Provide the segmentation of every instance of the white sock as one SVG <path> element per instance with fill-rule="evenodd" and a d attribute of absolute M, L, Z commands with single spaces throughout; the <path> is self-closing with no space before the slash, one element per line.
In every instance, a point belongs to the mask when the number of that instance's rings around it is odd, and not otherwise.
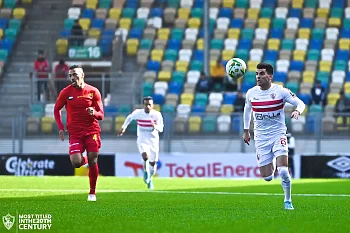
<path fill-rule="evenodd" d="M 287 201 L 291 202 L 291 177 L 288 170 L 288 167 L 284 167 L 284 166 L 282 167 L 278 167 L 278 172 L 282 180 L 282 187 L 284 191 L 285 199 L 284 198 L 285 203 Z"/>
<path fill-rule="evenodd" d="M 145 172 L 149 173 L 150 172 L 150 168 L 149 161 L 147 160 L 145 161 L 144 162 L 143 167 Z"/>

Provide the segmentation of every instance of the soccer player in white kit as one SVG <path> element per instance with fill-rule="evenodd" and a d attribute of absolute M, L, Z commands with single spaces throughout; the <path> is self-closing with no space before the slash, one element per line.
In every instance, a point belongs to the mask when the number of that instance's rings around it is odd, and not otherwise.
<path fill-rule="evenodd" d="M 290 210 L 294 209 L 291 198 L 291 178 L 288 169 L 288 149 L 286 133 L 287 129 L 285 123 L 284 104 L 287 102 L 297 107 L 291 114 L 291 118 L 298 119 L 299 115 L 304 111 L 305 105 L 298 97 L 288 89 L 272 83 L 273 73 L 273 66 L 267 63 L 261 63 L 257 65 L 256 76 L 257 85 L 246 92 L 246 101 L 244 109 L 244 128 L 243 139 L 245 143 L 249 145 L 250 139 L 249 130 L 252 110 L 254 121 L 254 136 L 257 160 L 261 175 L 265 181 L 271 181 L 274 176 L 275 167 L 273 162 L 276 157 L 277 168 L 281 178 L 285 197 L 284 200 L 284 208 Z"/>
<path fill-rule="evenodd" d="M 153 109 L 154 106 L 152 97 L 146 97 L 143 99 L 144 109 L 137 109 L 132 112 L 126 119 L 119 134 L 119 137 L 123 135 L 127 127 L 132 120 L 137 120 L 137 142 L 138 148 L 144 162 L 144 181 L 147 185 L 149 189 L 154 189 L 154 186 L 152 180 L 153 177 L 156 172 L 159 150 L 159 132 L 163 132 L 164 125 L 163 124 L 163 118 L 160 112 Z"/>

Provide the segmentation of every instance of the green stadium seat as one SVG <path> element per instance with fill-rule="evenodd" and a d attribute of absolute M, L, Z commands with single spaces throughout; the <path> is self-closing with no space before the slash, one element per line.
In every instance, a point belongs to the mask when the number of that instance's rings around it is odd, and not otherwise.
<path fill-rule="evenodd" d="M 324 37 L 325 33 L 325 29 L 321 28 L 315 28 L 312 30 L 312 34 L 311 38 L 313 39 L 317 39 L 322 40 Z"/>
<path fill-rule="evenodd" d="M 178 52 L 178 51 L 170 49 L 169 49 L 165 51 L 164 60 L 168 60 L 176 62 L 175 61 L 177 60 Z"/>
<path fill-rule="evenodd" d="M 190 66 L 190 70 L 198 71 L 202 71 L 203 67 L 203 62 L 199 61 L 198 61 L 194 60 L 196 61 L 191 61 Z"/>
<path fill-rule="evenodd" d="M 11 19 L 9 23 L 9 28 L 13 29 L 17 31 L 19 31 L 21 27 L 21 20 L 19 19 Z"/>
<path fill-rule="evenodd" d="M 149 82 L 144 82 L 143 87 L 143 92 L 144 96 L 148 96 L 152 95 L 153 85 L 153 83 Z"/>
<path fill-rule="evenodd" d="M 179 4 L 179 1 L 181 0 L 171 0 L 166 2 L 168 2 L 168 7 L 171 8 L 178 8 Z"/>
<path fill-rule="evenodd" d="M 202 93 L 197 93 L 195 96 L 195 104 L 203 105 L 206 106 L 208 101 L 208 94 Z"/>
<path fill-rule="evenodd" d="M 130 114 L 132 110 L 131 105 L 127 104 L 120 104 L 117 109 L 117 110 L 118 115 L 126 115 Z"/>
<path fill-rule="evenodd" d="M 264 7 L 266 8 L 262 8 L 260 12 L 261 19 L 262 18 L 272 18 L 273 16 L 274 11 L 273 10 L 272 8 L 268 8 Z"/>
<path fill-rule="evenodd" d="M 185 81 L 185 73 L 180 71 L 174 71 L 172 75 L 172 81 L 175 82 L 180 83 L 184 83 Z"/>
<path fill-rule="evenodd" d="M 146 20 L 142 18 L 137 18 L 133 20 L 133 28 L 135 28 L 144 29 L 146 25 Z"/>
<path fill-rule="evenodd" d="M 101 8 L 110 9 L 112 0 L 100 0 L 99 3 L 99 8 Z"/>
<path fill-rule="evenodd" d="M 238 57 L 244 61 L 247 61 L 249 56 L 249 51 L 244 49 L 237 49 L 235 55 L 235 57 Z"/>
<path fill-rule="evenodd" d="M 3 2 L 4 6 L 4 8 L 7 8 L 14 9 L 16 5 L 17 1 L 18 0 L 4 0 L 4 4 Z"/>
<path fill-rule="evenodd" d="M 75 20 L 70 18 L 68 18 L 64 20 L 64 29 L 71 29 L 73 27 L 74 23 Z"/>
<path fill-rule="evenodd" d="M 314 104 L 310 106 L 309 109 L 309 113 L 318 113 L 323 111 L 323 109 L 322 105 L 318 105 Z"/>
<path fill-rule="evenodd" d="M 135 15 L 136 10 L 133 8 L 124 8 L 122 12 L 122 17 L 125 18 L 130 18 L 132 19 Z"/>
<path fill-rule="evenodd" d="M 143 50 L 150 50 L 152 48 L 153 42 L 151 39 L 142 39 L 140 45 L 140 49 Z"/>
<path fill-rule="evenodd" d="M 237 0 L 235 4 L 235 8 L 248 8 L 248 4 L 249 6 L 248 1 L 249 0 Z"/>
<path fill-rule="evenodd" d="M 285 27 L 286 20 L 282 18 L 274 18 L 272 21 L 272 28 L 280 29 L 284 29 Z"/>
<path fill-rule="evenodd" d="M 0 49 L 0 60 L 6 62 L 7 60 L 8 55 L 8 51 L 6 50 Z"/>
<path fill-rule="evenodd" d="M 128 127 L 128 131 L 133 133 L 137 132 L 137 122 L 135 121 L 131 121 Z"/>
<path fill-rule="evenodd" d="M 350 18 L 344 18 L 343 21 L 343 28 L 348 29 L 350 29 Z"/>
<path fill-rule="evenodd" d="M 268 60 L 264 61 L 270 64 L 274 67 L 275 67 L 275 65 L 276 61 Z"/>
<path fill-rule="evenodd" d="M 5 37 L 9 39 L 15 40 L 17 35 L 17 33 L 18 31 L 14 29 L 9 28 L 5 30 Z"/>
<path fill-rule="evenodd" d="M 286 50 L 293 50 L 294 48 L 294 40 L 290 39 L 283 39 L 282 42 L 281 49 Z"/>
<path fill-rule="evenodd" d="M 311 60 L 318 61 L 320 57 L 320 51 L 318 50 L 308 50 L 307 56 L 307 60 Z"/>
<path fill-rule="evenodd" d="M 347 65 L 347 61 L 341 60 L 336 60 L 334 64 L 334 70 L 337 70 L 346 71 Z"/>
<path fill-rule="evenodd" d="M 256 76 L 255 72 L 249 71 L 245 73 L 244 80 L 245 83 L 255 83 L 256 81 Z"/>
<path fill-rule="evenodd" d="M 287 82 L 286 84 L 286 88 L 290 89 L 293 93 L 298 93 L 299 85 L 297 82 Z"/>
<path fill-rule="evenodd" d="M 330 75 L 330 73 L 328 72 L 318 72 L 317 75 L 317 80 L 321 81 L 323 83 L 328 83 Z"/>
<path fill-rule="evenodd" d="M 184 35 L 184 29 L 178 28 L 174 28 L 171 32 L 171 38 L 173 39 L 182 40 Z"/>
<path fill-rule="evenodd" d="M 192 19 L 193 18 L 200 18 L 200 20 L 203 16 L 203 9 L 201 8 L 193 8 L 191 12 Z"/>
<path fill-rule="evenodd" d="M 316 8 L 318 4 L 318 0 L 308 0 L 304 2 L 306 3 L 305 4 L 304 7 L 307 8 Z"/>
<path fill-rule="evenodd" d="M 214 116 L 205 116 L 203 120 L 202 131 L 205 133 L 211 133 L 215 132 L 216 128 L 216 117 Z"/>
<path fill-rule="evenodd" d="M 254 29 L 250 28 L 244 28 L 241 33 L 242 37 L 242 39 L 248 39 L 253 40 L 254 38 Z"/>
<path fill-rule="evenodd" d="M 210 19 L 209 24 L 209 26 L 210 30 L 214 30 L 216 24 L 216 20 L 214 19 Z"/>
<path fill-rule="evenodd" d="M 223 46 L 223 42 L 224 44 L 223 40 L 219 39 L 213 39 L 211 40 L 211 44 L 210 48 L 213 49 L 215 49 L 222 50 Z"/>
<path fill-rule="evenodd" d="M 343 9 L 341 8 L 332 8 L 330 13 L 330 17 L 333 18 L 342 18 L 343 14 Z"/>
<path fill-rule="evenodd" d="M 164 104 L 162 107 L 162 112 L 164 113 L 168 113 L 166 112 L 170 113 L 174 113 L 175 111 L 175 106 L 170 104 Z"/>

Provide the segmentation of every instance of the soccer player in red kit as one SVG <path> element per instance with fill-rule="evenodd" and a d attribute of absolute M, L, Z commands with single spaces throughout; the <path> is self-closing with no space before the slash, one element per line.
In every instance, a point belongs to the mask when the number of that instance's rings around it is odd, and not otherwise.
<path fill-rule="evenodd" d="M 97 162 L 99 149 L 101 145 L 100 134 L 101 130 L 98 121 L 104 119 L 103 103 L 102 105 L 101 95 L 98 89 L 84 82 L 84 78 L 85 76 L 83 70 L 80 66 L 74 65 L 69 68 L 69 78 L 72 84 L 63 89 L 58 96 L 54 109 L 54 116 L 59 129 L 59 136 L 62 141 L 64 141 L 64 128 L 61 117 L 61 110 L 65 105 L 67 112 L 67 130 L 69 134 L 69 153 L 71 162 L 74 168 L 78 168 L 88 163 L 89 169 L 90 191 L 88 197 L 88 201 L 96 201 L 96 195 L 95 191 L 97 179 L 99 171 Z M 82 155 L 85 150 L 87 151 L 87 157 Z"/>

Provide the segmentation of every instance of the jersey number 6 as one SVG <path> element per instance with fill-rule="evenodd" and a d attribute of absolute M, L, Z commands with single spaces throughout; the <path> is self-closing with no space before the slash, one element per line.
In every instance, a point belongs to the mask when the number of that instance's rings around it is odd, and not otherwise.
<path fill-rule="evenodd" d="M 287 139 L 285 138 L 280 138 L 280 142 L 282 146 L 286 146 L 287 144 Z"/>

